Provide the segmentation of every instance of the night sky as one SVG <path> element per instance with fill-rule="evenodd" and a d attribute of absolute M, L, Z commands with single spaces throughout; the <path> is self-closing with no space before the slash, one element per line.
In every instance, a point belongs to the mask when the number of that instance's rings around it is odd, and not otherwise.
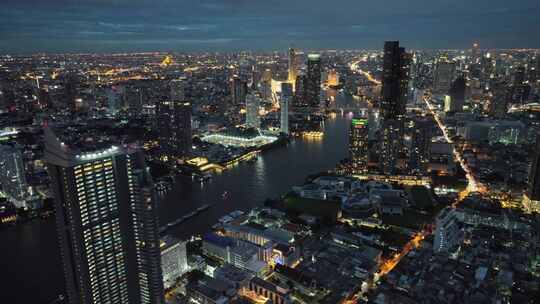
<path fill-rule="evenodd" d="M 473 41 L 479 41 L 484 48 L 540 47 L 540 1 L 536 0 L 460 0 L 454 1 L 442 0 L 278 0 L 35 0 L 0 0 L 0 53 L 73 52 L 170 51 L 283 50 L 290 46 L 309 49 L 381 48 L 384 40 L 400 40 L 408 48 L 468 48 Z"/>

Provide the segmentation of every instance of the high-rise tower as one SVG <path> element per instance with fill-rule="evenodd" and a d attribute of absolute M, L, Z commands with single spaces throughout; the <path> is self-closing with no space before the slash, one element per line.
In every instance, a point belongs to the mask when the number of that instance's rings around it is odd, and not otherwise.
<path fill-rule="evenodd" d="M 414 121 L 414 125 L 412 130 L 411 139 L 411 146 L 409 150 L 409 174 L 417 175 L 426 174 L 430 160 L 430 151 L 432 134 L 431 129 L 433 122 L 426 120 L 418 120 L 420 119 Z"/>
<path fill-rule="evenodd" d="M 164 303 L 156 209 L 156 196 L 148 169 L 145 164 L 142 150 L 136 145 L 98 147 L 81 146 L 65 142 L 60 133 L 47 128 L 45 132 L 45 157 L 55 196 L 56 222 L 66 286 L 67 298 L 69 304 L 92 303 Z"/>
<path fill-rule="evenodd" d="M 252 93 L 251 93 L 247 95 L 246 100 L 246 126 L 249 128 L 253 128 L 257 129 L 260 128 L 260 118 L 259 113 L 260 101 L 260 97 Z"/>
<path fill-rule="evenodd" d="M 447 57 L 441 56 L 438 60 L 437 65 L 435 71 L 433 87 L 434 92 L 444 94 L 448 93 L 448 92 L 451 87 L 454 77 L 456 67 L 454 62 L 450 61 Z"/>
<path fill-rule="evenodd" d="M 306 75 L 301 74 L 297 76 L 295 84 L 294 103 L 294 107 L 298 109 L 299 108 L 307 107 L 306 100 L 306 86 L 307 80 Z"/>
<path fill-rule="evenodd" d="M 398 158 L 399 154 L 403 147 L 403 141 L 402 137 L 403 129 L 403 122 L 399 120 L 386 119 L 388 120 L 383 120 L 382 127 L 380 130 L 381 134 L 379 162 L 380 171 L 384 174 L 395 174 L 397 170 Z"/>
<path fill-rule="evenodd" d="M 318 108 L 320 104 L 321 75 L 322 71 L 321 58 L 319 54 L 309 54 L 308 59 L 306 79 L 305 88 L 305 103 L 309 106 L 313 108 Z"/>
<path fill-rule="evenodd" d="M 465 100 L 466 85 L 466 81 L 464 76 L 459 76 L 452 84 L 452 85 L 449 91 L 449 94 L 451 98 L 451 104 L 450 111 L 453 112 L 459 112 L 463 111 L 463 108 Z"/>
<path fill-rule="evenodd" d="M 408 90 L 408 86 L 410 69 L 411 55 L 405 52 L 404 48 L 399 46 L 399 41 L 386 41 L 384 47 L 382 87 L 382 92 L 380 110 L 382 118 L 381 139 L 380 143 L 381 153 L 379 160 L 380 169 L 385 174 L 394 174 L 396 170 L 398 156 L 403 150 L 404 123 Z"/>
<path fill-rule="evenodd" d="M 296 58 L 296 52 L 293 48 L 289 48 L 288 53 L 288 82 L 292 84 L 294 89 L 298 73 L 298 70 Z"/>
<path fill-rule="evenodd" d="M 247 85 L 247 81 L 244 80 L 237 76 L 234 76 L 231 83 L 231 88 L 232 100 L 233 104 L 237 105 L 244 104 L 246 100 L 247 90 L 248 86 Z"/>
<path fill-rule="evenodd" d="M 163 153 L 168 159 L 181 158 L 187 156 L 191 151 L 192 142 L 191 119 L 191 113 L 192 109 L 190 103 L 184 100 L 163 100 L 157 103 L 157 122 L 159 137 L 159 143 Z"/>
<path fill-rule="evenodd" d="M 369 131 L 367 119 L 352 119 L 349 135 L 349 156 L 351 163 L 352 174 L 360 174 L 367 173 L 368 169 L 368 155 L 369 151 L 368 144 Z"/>
<path fill-rule="evenodd" d="M 289 106 L 293 98 L 292 88 L 292 84 L 288 83 L 282 83 L 281 95 L 280 104 L 280 132 L 289 135 Z"/>
<path fill-rule="evenodd" d="M 407 91 L 409 75 L 410 56 L 406 53 L 404 48 L 399 47 L 399 41 L 386 41 L 384 47 L 383 70 L 382 83 L 381 106 L 380 104 L 382 119 L 398 119 L 403 117 L 405 113 L 407 97 Z"/>
<path fill-rule="evenodd" d="M 536 145 L 530 169 L 528 182 L 528 186 L 527 190 L 525 194 L 525 207 L 530 211 L 540 212 L 540 135 L 538 135 L 536 139 Z"/>

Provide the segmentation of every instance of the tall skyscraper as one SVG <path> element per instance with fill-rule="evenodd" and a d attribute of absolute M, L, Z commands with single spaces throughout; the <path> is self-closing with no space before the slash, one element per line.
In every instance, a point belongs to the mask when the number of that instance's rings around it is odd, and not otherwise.
<path fill-rule="evenodd" d="M 177 100 L 164 100 L 157 103 L 157 122 L 159 137 L 159 143 L 163 153 L 169 160 L 172 159 L 186 157 L 191 151 L 192 142 L 191 119 L 191 105 L 189 102 Z"/>
<path fill-rule="evenodd" d="M 463 111 L 463 106 L 465 101 L 466 81 L 464 76 L 459 76 L 452 84 L 452 85 L 449 91 L 449 96 L 450 94 L 451 100 L 450 111 L 453 112 L 459 112 Z"/>
<path fill-rule="evenodd" d="M 508 104 L 510 98 L 511 92 L 506 83 L 502 81 L 498 81 L 500 82 L 496 82 L 492 85 L 491 92 L 491 97 L 488 109 L 490 116 L 497 118 L 503 118 L 506 116 Z"/>
<path fill-rule="evenodd" d="M 244 104 L 246 100 L 247 90 L 247 82 L 239 77 L 238 76 L 234 76 L 231 83 L 231 88 L 232 100 L 233 104 L 237 105 Z"/>
<path fill-rule="evenodd" d="M 444 94 L 448 93 L 454 79 L 455 69 L 455 63 L 451 61 L 445 56 L 441 56 L 438 60 L 434 74 L 433 88 L 434 92 Z"/>
<path fill-rule="evenodd" d="M 309 106 L 313 108 L 318 108 L 320 104 L 321 75 L 322 69 L 321 58 L 319 54 L 309 54 L 308 56 L 307 71 L 305 87 L 305 103 Z"/>
<path fill-rule="evenodd" d="M 399 47 L 399 41 L 386 41 L 384 47 L 383 69 L 381 97 L 381 114 L 383 119 L 399 119 L 403 117 L 405 113 L 407 98 L 407 91 L 409 75 L 409 57 L 404 48 Z"/>
<path fill-rule="evenodd" d="M 382 118 L 381 136 L 380 140 L 381 152 L 379 159 L 380 170 L 385 174 L 394 174 L 396 171 L 397 159 L 400 152 L 404 150 L 403 146 L 404 122 L 408 92 L 408 86 L 410 69 L 411 55 L 405 52 L 404 48 L 399 46 L 399 41 L 386 41 L 384 47 L 383 70 L 381 98 L 380 110 Z"/>
<path fill-rule="evenodd" d="M 0 189 L 10 198 L 15 201 L 22 201 L 27 193 L 27 185 L 25 176 L 24 167 L 21 151 L 15 147 L 4 145 L 0 145 Z M 19 207 L 23 207 L 24 206 L 15 204 Z"/>
<path fill-rule="evenodd" d="M 266 100 L 272 100 L 272 89 L 271 85 L 272 79 L 272 72 L 270 69 L 266 69 L 262 74 L 261 78 L 258 85 L 258 90 L 261 95 L 262 98 Z"/>
<path fill-rule="evenodd" d="M 538 135 L 536 139 L 536 146 L 533 157 L 529 173 L 528 186 L 527 190 L 525 194 L 525 198 L 524 203 L 526 208 L 530 211 L 540 212 L 540 135 Z"/>
<path fill-rule="evenodd" d="M 307 79 L 305 75 L 302 74 L 297 76 L 295 84 L 294 105 L 295 108 L 300 108 L 309 106 L 306 103 L 306 85 Z"/>
<path fill-rule="evenodd" d="M 260 102 L 260 98 L 256 95 L 252 93 L 251 93 L 247 95 L 246 100 L 246 126 L 249 128 L 253 128 L 257 129 L 260 128 L 260 119 L 259 112 Z"/>
<path fill-rule="evenodd" d="M 288 55 L 288 82 L 292 84 L 294 89 L 298 74 L 298 70 L 296 58 L 296 52 L 293 48 L 289 48 Z"/>
<path fill-rule="evenodd" d="M 65 278 L 68 303 L 74 304 L 87 303 L 164 303 L 156 209 L 156 195 L 149 171 L 145 164 L 141 148 L 136 145 L 88 147 L 66 142 L 63 134 L 59 131 L 45 128 L 45 157 L 55 196 L 56 222 L 63 268 Z"/>
<path fill-rule="evenodd" d="M 369 133 L 368 120 L 366 119 L 352 119 L 349 135 L 349 156 L 351 163 L 352 174 L 362 174 L 367 173 L 368 169 L 368 155 L 369 151 L 368 142 Z"/>
<path fill-rule="evenodd" d="M 402 135 L 403 131 L 403 121 L 388 119 L 382 122 L 380 147 L 379 162 L 380 171 L 384 174 L 389 174 L 387 175 L 395 174 L 397 170 L 397 165 L 399 153 L 402 149 L 403 143 Z"/>
<path fill-rule="evenodd" d="M 430 150 L 432 134 L 431 130 L 433 123 L 427 120 L 416 120 L 412 129 L 411 140 L 411 145 L 409 149 L 409 173 L 415 175 L 426 174 L 430 160 Z"/>
<path fill-rule="evenodd" d="M 531 88 L 527 82 L 526 84 L 526 71 L 524 66 L 520 66 L 516 68 L 512 77 L 511 98 L 513 102 L 520 103 L 525 103 L 528 99 L 530 92 Z"/>
<path fill-rule="evenodd" d="M 288 83 L 282 83 L 281 93 L 280 106 L 280 132 L 289 135 L 289 105 L 292 100 L 293 96 L 292 88 L 292 84 Z"/>

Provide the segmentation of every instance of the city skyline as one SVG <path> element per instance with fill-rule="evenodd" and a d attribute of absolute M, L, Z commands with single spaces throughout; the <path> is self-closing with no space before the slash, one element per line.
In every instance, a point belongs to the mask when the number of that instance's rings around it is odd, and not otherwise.
<path fill-rule="evenodd" d="M 519 6 L 513 6 L 504 1 L 446 1 L 428 5 L 419 0 L 402 3 L 398 1 L 388 1 L 384 3 L 359 3 L 347 0 L 336 3 L 324 1 L 297 1 L 290 3 L 279 0 L 269 1 L 223 1 L 207 0 L 193 3 L 164 0 L 158 2 L 145 0 L 131 1 L 118 0 L 114 1 L 91 0 L 83 1 L 58 0 L 35 4 L 28 0 L 18 1 L 7 0 L 0 15 L 0 54 L 58 53 L 85 52 L 194 51 L 283 50 L 290 46 L 307 49 L 321 49 L 380 48 L 380 41 L 400 39 L 410 49 L 429 49 L 466 48 L 475 40 L 484 48 L 531 48 L 540 47 L 540 39 L 529 36 L 529 31 L 540 26 L 537 16 L 540 9 L 540 5 L 534 1 L 522 1 Z"/>
<path fill-rule="evenodd" d="M 0 238 L 5 245 L 0 255 L 5 267 L 0 303 L 91 304 L 230 304 L 489 303 L 536 303 L 540 296 L 540 35 L 540 2 L 528 0 L 511 3 L 501 0 L 384 1 L 264 0 L 3 0 L 0 20 Z"/>

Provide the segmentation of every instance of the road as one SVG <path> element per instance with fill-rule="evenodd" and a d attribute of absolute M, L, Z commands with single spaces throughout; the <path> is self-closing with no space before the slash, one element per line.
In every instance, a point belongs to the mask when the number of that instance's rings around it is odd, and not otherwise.
<path fill-rule="evenodd" d="M 364 75 L 368 81 L 372 82 L 373 84 L 380 85 L 382 84 L 382 82 L 373 77 L 370 72 L 360 69 L 359 66 L 358 66 L 361 61 L 355 61 L 351 63 L 350 62 L 349 66 L 351 70 L 359 73 Z"/>
<path fill-rule="evenodd" d="M 453 152 L 454 158 L 457 160 L 463 170 L 466 174 L 467 181 L 468 181 L 466 189 L 459 193 L 458 198 L 452 206 L 455 207 L 465 198 L 471 193 L 487 193 L 487 189 L 486 186 L 477 181 L 472 171 L 464 159 L 463 156 L 458 149 L 454 145 Z M 424 96 L 423 100 L 424 100 L 430 113 L 433 117 L 441 131 L 447 143 L 454 144 L 453 140 L 449 137 L 447 129 L 433 105 L 430 100 L 431 98 L 428 96 Z"/>

